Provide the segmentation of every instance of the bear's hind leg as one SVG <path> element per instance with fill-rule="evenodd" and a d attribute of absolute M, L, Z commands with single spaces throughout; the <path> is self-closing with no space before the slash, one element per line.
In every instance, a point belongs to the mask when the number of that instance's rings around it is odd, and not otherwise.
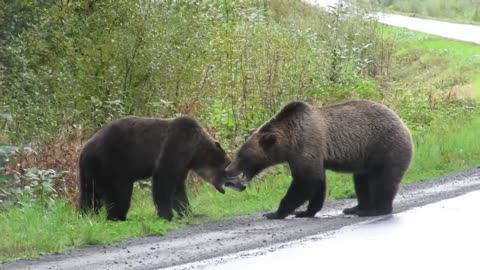
<path fill-rule="evenodd" d="M 130 205 L 133 187 L 133 182 L 122 179 L 116 179 L 119 181 L 115 183 L 115 187 L 112 187 L 105 192 L 105 202 L 107 209 L 107 219 L 114 221 L 125 221 Z"/>
<path fill-rule="evenodd" d="M 353 176 L 355 192 L 357 197 L 357 205 L 353 207 L 344 209 L 342 214 L 350 215 L 354 215 L 358 214 L 358 212 L 369 208 L 370 203 L 369 190 L 369 175 L 367 174 L 354 174 Z"/>
<path fill-rule="evenodd" d="M 391 214 L 393 210 L 393 201 L 399 188 L 399 184 L 403 176 L 403 174 L 389 167 L 385 167 L 381 169 L 370 174 L 371 175 L 369 183 L 370 192 L 369 195 L 369 201 L 372 203 L 366 208 L 358 211 L 358 216 L 375 216 Z"/>

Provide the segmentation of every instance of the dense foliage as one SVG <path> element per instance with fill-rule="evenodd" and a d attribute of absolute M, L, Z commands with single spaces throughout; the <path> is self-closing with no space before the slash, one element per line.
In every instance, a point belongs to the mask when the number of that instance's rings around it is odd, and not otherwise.
<path fill-rule="evenodd" d="M 23 14 L 12 15 L 14 32 L 9 34 L 3 52 L 6 56 L 6 66 L 3 71 L 4 89 L 2 103 L 15 120 L 13 131 L 23 143 L 58 137 L 60 130 L 69 126 L 82 126 L 90 132 L 114 118 L 130 114 L 165 117 L 192 113 L 208 126 L 216 127 L 221 137 L 230 138 L 263 121 L 289 100 L 313 98 L 320 101 L 331 101 L 355 95 L 370 96 L 371 86 L 358 75 L 374 67 L 372 54 L 375 47 L 374 24 L 365 21 L 359 28 L 359 17 L 341 21 L 339 14 L 323 14 L 317 18 L 315 29 L 303 29 L 273 19 L 282 15 L 275 12 L 287 12 L 279 1 L 126 1 L 45 1 L 44 5 L 33 1 L 13 2 L 2 7 Z M 297 2 L 297 7 L 308 12 L 311 7 Z"/>

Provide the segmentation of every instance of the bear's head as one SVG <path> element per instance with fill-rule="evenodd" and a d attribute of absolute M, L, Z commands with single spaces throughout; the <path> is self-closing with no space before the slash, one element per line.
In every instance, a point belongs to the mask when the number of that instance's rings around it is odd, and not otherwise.
<path fill-rule="evenodd" d="M 238 151 L 236 159 L 226 168 L 226 173 L 228 177 L 238 177 L 241 179 L 245 179 L 248 184 L 255 176 L 268 167 L 278 164 L 286 160 L 287 147 L 287 143 L 284 139 L 285 136 L 281 133 L 281 128 L 275 128 L 267 124 L 258 130 L 251 130 L 248 138 Z"/>
<path fill-rule="evenodd" d="M 194 165 L 191 169 L 203 179 L 211 184 L 220 192 L 225 194 L 225 187 L 228 187 L 238 191 L 243 191 L 246 187 L 246 183 L 238 177 L 227 177 L 225 169 L 232 161 L 220 145 L 220 143 L 209 138 L 209 139 L 201 144 L 201 149 L 198 149 L 196 156 L 194 159 Z"/>

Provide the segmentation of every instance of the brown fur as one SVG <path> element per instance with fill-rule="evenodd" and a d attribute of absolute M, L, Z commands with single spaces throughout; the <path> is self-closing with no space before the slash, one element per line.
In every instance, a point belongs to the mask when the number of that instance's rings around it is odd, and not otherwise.
<path fill-rule="evenodd" d="M 356 214 L 363 216 L 387 214 L 392 212 L 392 203 L 403 176 L 411 161 L 413 153 L 412 137 L 407 127 L 396 114 L 385 106 L 371 101 L 360 100 L 322 107 L 315 107 L 302 102 L 293 102 L 286 105 L 278 114 L 252 134 L 237 153 L 237 158 L 227 168 L 227 174 L 232 176 L 243 173 L 249 181 L 262 170 L 273 165 L 287 162 L 292 172 L 293 181 L 277 212 L 266 215 L 270 218 L 284 218 L 307 200 L 309 204 L 306 212 L 297 213 L 299 217 L 311 217 L 322 208 L 326 192 L 326 182 L 325 169 L 341 172 L 352 173 L 358 200 L 358 206 L 343 211 L 347 214 Z"/>

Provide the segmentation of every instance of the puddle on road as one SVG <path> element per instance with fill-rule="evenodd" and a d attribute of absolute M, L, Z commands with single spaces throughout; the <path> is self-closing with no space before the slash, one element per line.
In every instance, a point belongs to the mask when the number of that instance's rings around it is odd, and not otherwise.
<path fill-rule="evenodd" d="M 259 269 L 291 270 L 296 268 L 309 269 L 316 268 L 351 269 L 367 267 L 371 269 L 423 269 L 480 269 L 480 258 L 478 254 L 480 239 L 480 219 L 478 207 L 480 203 L 480 191 L 475 191 L 459 197 L 427 205 L 397 214 L 350 226 L 330 233 L 313 236 L 293 242 L 276 245 L 263 249 L 256 249 L 200 262 L 174 267 L 168 269 L 225 269 L 229 270 L 244 269 L 254 270 Z"/>

